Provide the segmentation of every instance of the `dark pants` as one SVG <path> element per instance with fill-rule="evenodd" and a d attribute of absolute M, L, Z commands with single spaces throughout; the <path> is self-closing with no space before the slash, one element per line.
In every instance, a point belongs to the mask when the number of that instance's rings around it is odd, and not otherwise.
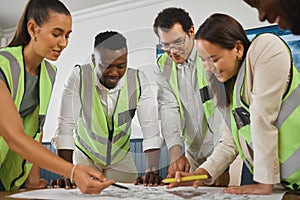
<path fill-rule="evenodd" d="M 3 187 L 2 183 L 0 179 L 0 191 L 5 191 L 4 186 Z"/>
<path fill-rule="evenodd" d="M 258 183 L 253 180 L 253 175 L 245 164 L 243 163 L 242 169 L 241 184 L 242 185 L 255 184 Z"/>

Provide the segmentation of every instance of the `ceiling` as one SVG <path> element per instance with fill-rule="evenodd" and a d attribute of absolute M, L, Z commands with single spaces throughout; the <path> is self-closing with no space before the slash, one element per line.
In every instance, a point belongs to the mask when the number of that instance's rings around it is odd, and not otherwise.
<path fill-rule="evenodd" d="M 5 30 L 8 29 L 15 28 L 16 25 L 22 13 L 24 8 L 27 1 L 25 0 L 1 0 L 0 13 L 0 32 Z M 61 0 L 66 6 L 70 11 L 71 13 L 77 11 L 92 7 L 101 5 L 113 2 L 114 1 L 123 1 L 121 0 Z"/>

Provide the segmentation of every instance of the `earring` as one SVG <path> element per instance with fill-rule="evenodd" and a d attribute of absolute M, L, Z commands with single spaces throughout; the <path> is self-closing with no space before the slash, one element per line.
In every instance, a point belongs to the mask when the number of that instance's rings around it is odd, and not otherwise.
<path fill-rule="evenodd" d="M 242 56 L 237 56 L 237 60 L 240 61 L 242 60 Z"/>
<path fill-rule="evenodd" d="M 32 40 L 36 41 L 36 37 L 34 36 L 30 37 L 32 38 Z"/>

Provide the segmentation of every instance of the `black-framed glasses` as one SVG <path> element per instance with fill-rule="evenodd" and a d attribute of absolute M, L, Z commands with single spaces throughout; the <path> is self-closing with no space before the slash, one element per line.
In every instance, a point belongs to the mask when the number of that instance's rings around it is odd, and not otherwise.
<path fill-rule="evenodd" d="M 160 40 L 159 46 L 160 50 L 164 52 L 170 52 L 172 48 L 173 49 L 178 50 L 183 49 L 185 43 L 186 35 L 186 34 L 182 37 L 181 37 L 170 43 L 162 43 Z"/>

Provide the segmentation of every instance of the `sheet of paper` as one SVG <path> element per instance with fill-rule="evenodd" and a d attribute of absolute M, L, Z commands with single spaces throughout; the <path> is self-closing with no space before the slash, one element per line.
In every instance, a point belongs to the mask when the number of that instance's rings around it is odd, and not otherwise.
<path fill-rule="evenodd" d="M 199 200 L 197 199 L 206 200 L 212 200 L 210 199 L 219 200 L 223 199 L 230 200 L 281 200 L 285 192 L 274 192 L 270 195 L 234 195 L 223 193 L 222 190 L 224 188 L 210 187 L 200 187 L 197 189 L 190 187 L 181 187 L 170 189 L 166 189 L 165 186 L 153 187 L 146 187 L 142 185 L 136 186 L 129 184 L 121 184 L 128 187 L 131 189 L 126 190 L 111 186 L 104 190 L 100 194 L 94 195 L 89 195 L 83 194 L 77 189 L 70 190 L 60 189 L 51 189 L 35 190 L 31 191 L 23 192 L 9 196 L 13 198 L 27 198 L 36 199 L 69 200 L 83 200 L 87 199 L 108 200 L 115 200 L 119 199 L 136 200 L 140 199 L 155 200 L 159 199 L 164 200 L 180 200 L 184 199 Z"/>

